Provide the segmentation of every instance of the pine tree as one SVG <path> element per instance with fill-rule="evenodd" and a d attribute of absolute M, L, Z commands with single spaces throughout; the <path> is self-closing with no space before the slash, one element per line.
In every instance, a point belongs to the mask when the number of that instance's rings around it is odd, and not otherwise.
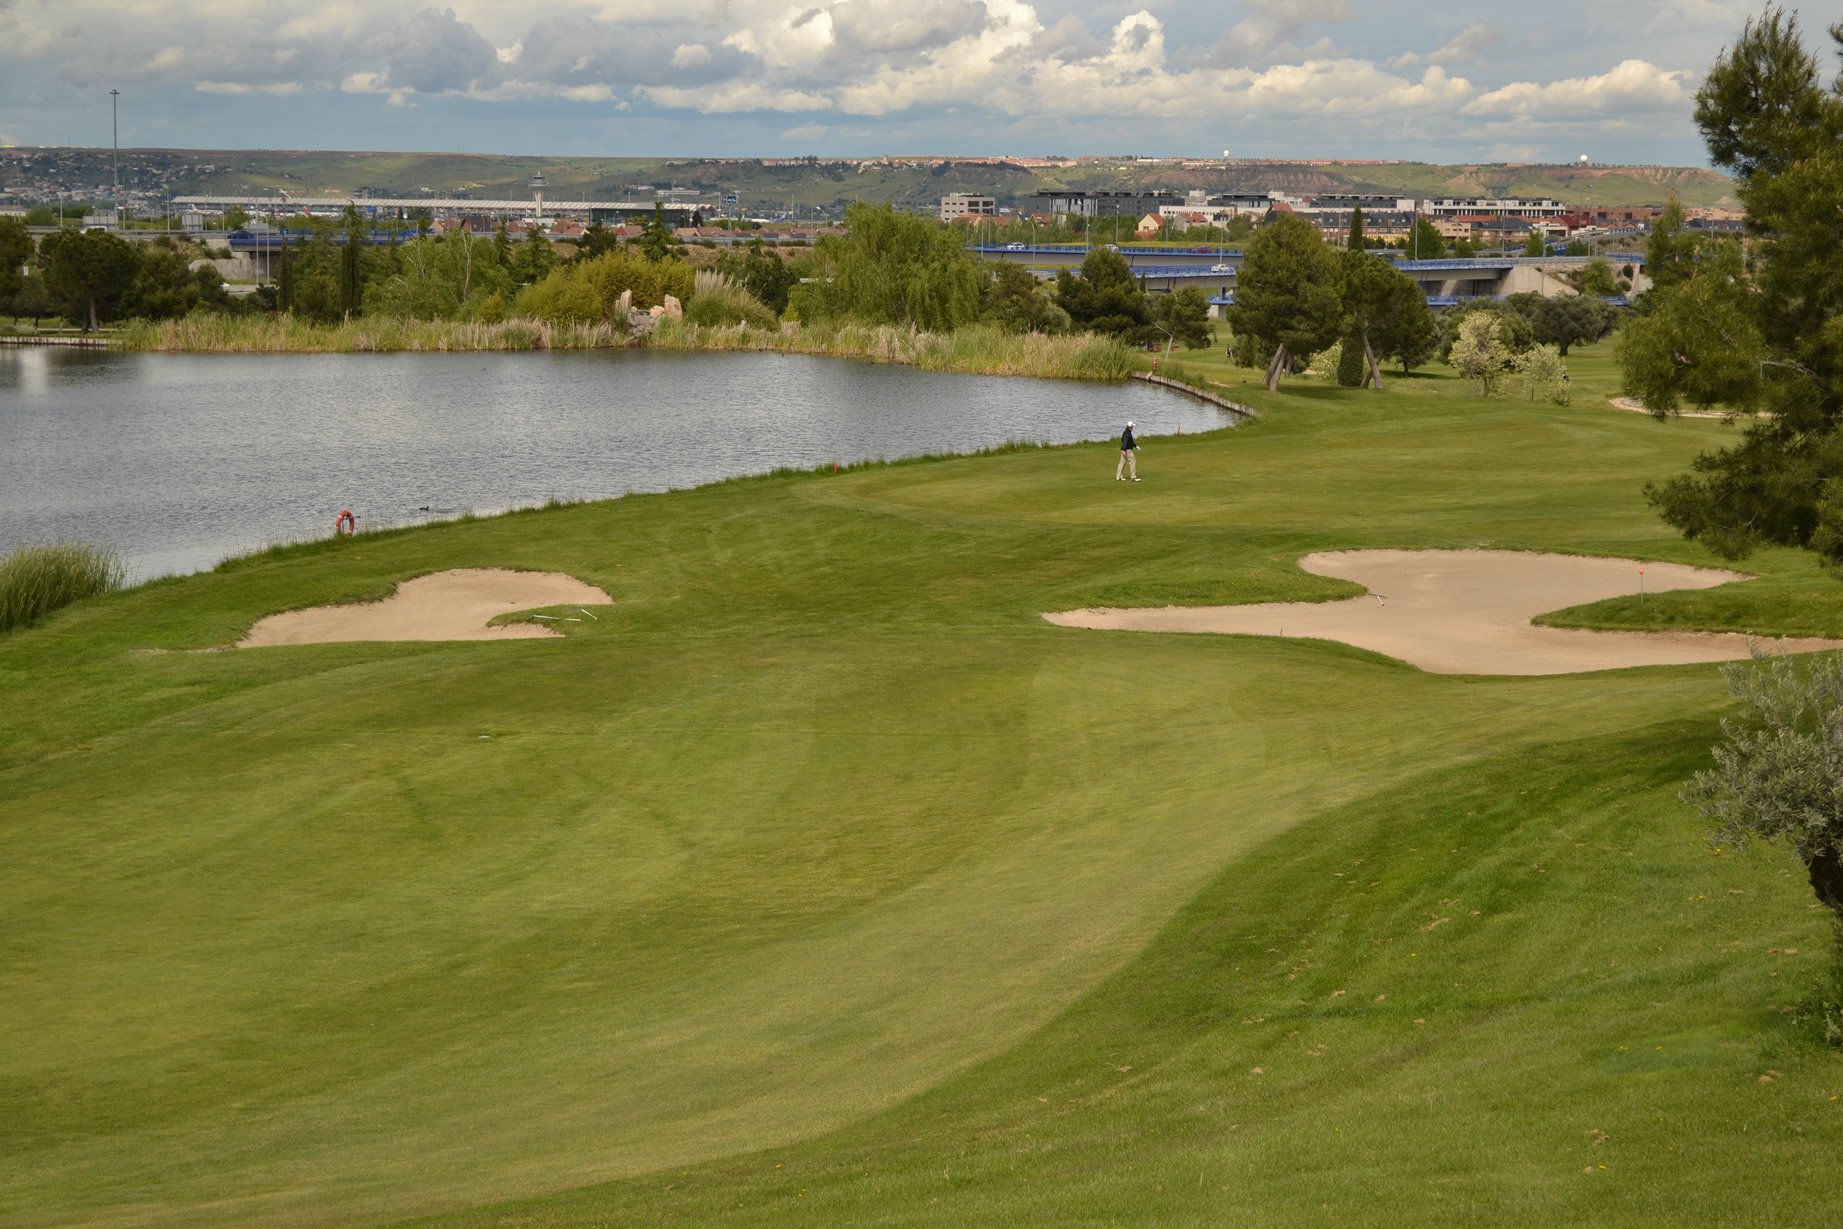
<path fill-rule="evenodd" d="M 1796 17 L 1775 6 L 1746 23 L 1738 40 L 1719 57 L 1697 94 L 1696 117 L 1715 165 L 1733 173 L 1747 216 L 1748 244 L 1691 239 L 1669 214 L 1653 238 L 1659 283 L 1620 340 L 1624 386 L 1660 413 L 1682 400 L 1766 412 L 1732 446 L 1698 456 L 1692 471 L 1646 492 L 1665 521 L 1727 558 L 1741 558 L 1765 543 L 1808 547 L 1834 562 L 1843 562 L 1843 265 L 1843 216 L 1835 206 L 1843 192 L 1843 79 L 1827 84 L 1799 35 Z"/>

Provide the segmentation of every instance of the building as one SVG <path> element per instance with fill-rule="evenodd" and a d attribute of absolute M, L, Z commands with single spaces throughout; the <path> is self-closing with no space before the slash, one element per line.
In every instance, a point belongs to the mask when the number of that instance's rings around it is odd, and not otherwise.
<path fill-rule="evenodd" d="M 1023 207 L 1028 212 L 1049 214 L 1062 217 L 1139 219 L 1150 213 L 1161 213 L 1166 206 L 1181 207 L 1185 205 L 1185 199 L 1172 192 L 1091 192 L 1066 190 L 1041 193 L 1027 198 Z"/>
<path fill-rule="evenodd" d="M 1273 195 L 1266 192 L 1250 192 L 1209 194 L 1199 190 L 1192 190 L 1182 202 L 1160 205 L 1158 212 L 1165 218 L 1178 218 L 1186 225 L 1222 225 L 1242 214 L 1265 215 L 1273 203 Z"/>
<path fill-rule="evenodd" d="M 1362 216 L 1364 236 L 1369 239 L 1383 239 L 1402 238 L 1409 235 L 1417 215 L 1412 212 L 1387 208 L 1372 209 L 1364 205 Z M 1348 238 L 1354 209 L 1335 209 L 1313 208 L 1293 210 L 1300 216 L 1316 225 L 1327 242 L 1341 247 Z"/>
<path fill-rule="evenodd" d="M 950 193 L 941 198 L 939 210 L 940 221 L 949 222 L 978 217 L 992 217 L 997 215 L 996 198 L 967 193 Z"/>
<path fill-rule="evenodd" d="M 1425 202 L 1423 211 L 1437 218 L 1445 216 L 1478 215 L 1490 217 L 1513 217 L 1531 221 L 1541 219 L 1558 218 L 1569 212 L 1569 207 L 1558 201 L 1546 198 L 1537 199 L 1531 198 L 1436 198 Z"/>

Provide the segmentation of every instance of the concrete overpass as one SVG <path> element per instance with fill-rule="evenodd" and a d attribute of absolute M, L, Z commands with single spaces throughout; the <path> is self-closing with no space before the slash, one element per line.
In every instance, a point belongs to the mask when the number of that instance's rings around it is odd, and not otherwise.
<path fill-rule="evenodd" d="M 1377 252 L 1420 286 L 1433 306 L 1448 306 L 1473 298 L 1503 298 L 1515 293 L 1534 292 L 1549 298 L 1572 292 L 1559 275 L 1586 266 L 1598 256 L 1487 256 L 1425 260 L 1397 260 L 1391 253 Z M 1120 245 L 1116 249 L 1151 290 L 1169 292 L 1186 283 L 1214 290 L 1211 300 L 1218 307 L 1232 301 L 1233 285 L 1244 254 L 1239 249 L 1210 247 L 1174 248 L 1162 245 Z M 1027 264 L 1047 278 L 1059 269 L 1077 267 L 1092 249 L 1086 244 L 973 245 L 972 250 L 983 258 Z M 1650 285 L 1643 272 L 1643 253 L 1607 253 L 1604 257 L 1618 269 L 1633 266 L 1631 295 L 1640 293 Z"/>

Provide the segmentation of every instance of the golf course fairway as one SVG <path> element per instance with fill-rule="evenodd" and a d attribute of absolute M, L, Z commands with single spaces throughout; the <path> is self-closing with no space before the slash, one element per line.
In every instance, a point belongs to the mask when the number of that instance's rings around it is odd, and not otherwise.
<path fill-rule="evenodd" d="M 1145 440 L 1140 484 L 1114 483 L 1112 443 L 793 474 L 279 549 L 70 608 L 0 645 L 0 1224 L 21 1226 L 782 1224 L 1834 1224 L 1843 1138 L 1843 1056 L 1813 1037 L 1832 958 L 1828 923 L 1789 852 L 1716 850 L 1678 793 L 1734 710 L 1714 664 L 1526 677 L 1437 674 L 1329 641 L 1097 631 L 1047 625 L 1045 610 L 1335 600 L 1362 590 L 1296 565 L 1319 550 L 1485 548 L 1724 565 L 1656 520 L 1641 495 L 1733 428 L 1617 412 L 1604 348 L 1573 355 L 1574 407 L 1480 400 L 1446 370 L 1367 393 L 1201 365 L 1263 416 L 1233 431 Z M 459 568 L 562 573 L 612 599 L 544 640 L 316 644 L 224 651 L 273 613 L 383 598 L 405 580 Z M 1553 625 L 1843 637 L 1843 585 L 1799 552 L 1767 551 L 1734 566 L 1757 579 L 1545 614 Z"/>

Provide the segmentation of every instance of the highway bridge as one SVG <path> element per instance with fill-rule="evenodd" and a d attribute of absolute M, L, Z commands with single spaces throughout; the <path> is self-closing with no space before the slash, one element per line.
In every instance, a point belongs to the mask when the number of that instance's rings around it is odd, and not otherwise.
<path fill-rule="evenodd" d="M 1448 306 L 1475 298 L 1501 298 L 1520 292 L 1534 292 L 1550 297 L 1571 292 L 1558 275 L 1584 266 L 1601 257 L 1500 255 L 1417 260 L 1396 258 L 1392 252 L 1376 253 L 1419 284 L 1433 306 Z M 1113 246 L 1150 290 L 1169 292 L 1186 283 L 1216 290 L 1210 301 L 1219 308 L 1232 301 L 1232 289 L 1243 255 L 1242 250 L 1209 246 L 1123 245 Z M 1063 268 L 1076 268 L 1092 249 L 1086 244 L 1013 244 L 972 246 L 982 258 L 1027 264 L 1047 279 Z M 1621 272 L 1630 265 L 1633 294 L 1650 285 L 1643 272 L 1644 254 L 1622 252 L 1603 254 Z"/>

